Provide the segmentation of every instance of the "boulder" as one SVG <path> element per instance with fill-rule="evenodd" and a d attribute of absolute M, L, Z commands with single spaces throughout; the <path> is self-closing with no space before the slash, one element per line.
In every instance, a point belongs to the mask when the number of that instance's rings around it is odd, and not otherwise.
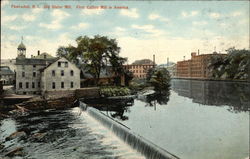
<path fill-rule="evenodd" d="M 6 141 L 11 140 L 17 138 L 23 138 L 27 136 L 27 134 L 23 131 L 19 131 L 21 132 L 15 132 L 13 133 L 9 136 L 5 138 Z"/>
<path fill-rule="evenodd" d="M 24 156 L 23 148 L 22 147 L 18 147 L 6 153 L 5 156 L 11 157 L 16 156 Z"/>
<path fill-rule="evenodd" d="M 48 133 L 36 133 L 32 135 L 32 139 L 37 141 L 41 141 L 46 135 Z"/>

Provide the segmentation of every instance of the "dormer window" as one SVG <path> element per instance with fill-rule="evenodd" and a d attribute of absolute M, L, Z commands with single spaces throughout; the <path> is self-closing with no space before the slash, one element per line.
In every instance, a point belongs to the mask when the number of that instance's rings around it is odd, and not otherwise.
<path fill-rule="evenodd" d="M 61 67 L 61 62 L 58 62 L 58 67 Z"/>
<path fill-rule="evenodd" d="M 65 62 L 65 67 L 68 67 L 68 62 Z"/>

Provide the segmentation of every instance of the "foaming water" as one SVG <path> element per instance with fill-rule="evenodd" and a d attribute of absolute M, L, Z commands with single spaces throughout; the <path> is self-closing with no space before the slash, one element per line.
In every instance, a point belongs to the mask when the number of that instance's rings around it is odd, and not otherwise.
<path fill-rule="evenodd" d="M 102 113 L 98 110 L 94 108 L 89 107 L 88 109 L 87 107 L 87 111 L 90 116 L 94 118 L 102 124 L 111 131 L 117 136 L 131 147 L 136 150 L 142 154 L 147 158 L 152 159 L 178 159 L 178 157 L 177 157 L 163 149 L 154 144 L 142 137 L 138 135 L 132 131 L 128 128 L 118 123 Z M 84 103 L 80 103 L 80 107 L 84 107 Z"/>
<path fill-rule="evenodd" d="M 0 152 L 0 158 L 5 156 L 6 153 L 18 147 L 22 147 L 24 154 L 23 158 L 32 159 L 30 158 L 43 159 L 90 159 L 142 159 L 145 157 L 133 150 L 112 134 L 99 123 L 94 120 L 78 108 L 72 108 L 74 109 L 62 110 L 52 110 L 36 112 L 32 112 L 27 116 L 21 116 L 14 119 L 6 119 L 6 121 L 1 121 L 0 130 L 4 130 L 0 135 L 2 141 L 13 132 L 18 131 L 22 131 L 26 132 L 26 136 L 23 138 L 18 138 L 11 140 L 11 144 L 7 145 L 9 141 L 3 143 L 5 147 Z M 13 130 L 7 130 L 6 123 L 9 127 L 13 127 Z"/>

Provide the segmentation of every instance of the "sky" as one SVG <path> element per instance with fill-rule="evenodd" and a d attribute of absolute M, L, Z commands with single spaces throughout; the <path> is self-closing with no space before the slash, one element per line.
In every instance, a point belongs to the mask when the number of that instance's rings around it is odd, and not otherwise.
<path fill-rule="evenodd" d="M 136 60 L 147 58 L 152 59 L 154 53 L 157 64 L 167 63 L 167 58 L 171 61 L 175 62 L 183 60 L 183 58 L 190 59 L 190 52 L 197 52 L 198 48 L 201 54 L 207 54 L 215 51 L 225 53 L 225 50 L 231 47 L 235 47 L 238 49 L 249 49 L 249 1 L 124 1 L 62 1 L 58 0 L 50 1 L 11 1 L 3 0 L 1 3 L 1 59 L 16 58 L 17 54 L 17 47 L 20 43 L 23 35 L 23 42 L 27 48 L 26 57 L 31 57 L 31 55 L 36 55 L 38 50 L 48 53 L 55 56 L 57 48 L 60 46 L 76 45 L 75 39 L 79 36 L 87 36 L 92 37 L 95 35 L 107 36 L 116 39 L 121 49 L 120 55 L 128 58 L 128 63 L 132 63 Z M 19 8 L 25 5 L 31 8 Z M 51 8 L 54 6 L 60 6 L 63 8 Z M 64 7 L 69 5 L 71 8 Z M 107 8 L 101 8 L 102 5 Z"/>

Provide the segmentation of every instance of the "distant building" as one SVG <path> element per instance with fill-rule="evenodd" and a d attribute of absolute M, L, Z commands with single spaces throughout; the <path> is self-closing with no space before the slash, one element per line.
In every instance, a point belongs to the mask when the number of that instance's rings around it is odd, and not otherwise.
<path fill-rule="evenodd" d="M 8 66 L 1 66 L 0 69 L 0 73 L 1 77 L 0 81 L 1 80 L 3 85 L 10 85 L 14 84 L 15 74 Z"/>
<path fill-rule="evenodd" d="M 141 60 L 138 60 L 133 63 L 129 65 L 124 65 L 124 67 L 127 71 L 128 70 L 133 73 L 134 77 L 134 78 L 138 78 L 141 79 L 146 78 L 146 75 L 149 69 L 155 67 L 155 66 L 154 62 L 149 59 L 145 59 Z"/>
<path fill-rule="evenodd" d="M 15 62 L 16 64 L 16 59 L 1 59 L 1 66 L 8 66 L 10 69 L 11 70 L 14 72 L 16 71 L 16 67 Z"/>
<path fill-rule="evenodd" d="M 69 61 L 65 58 L 62 57 L 51 63 L 44 68 L 43 68 L 40 70 L 41 74 L 41 87 L 42 93 L 46 91 L 68 90 L 72 90 L 80 88 L 80 69 L 74 64 Z"/>
<path fill-rule="evenodd" d="M 117 76 L 115 76 L 114 72 L 113 72 L 111 67 L 107 66 L 107 67 L 101 69 L 100 74 L 99 80 L 98 83 L 100 85 L 114 85 L 115 81 L 115 78 L 116 80 Z M 89 71 L 84 68 L 82 68 L 81 71 L 81 87 L 84 87 L 94 85 L 94 79 L 93 75 L 88 72 Z M 120 79 L 120 85 L 125 85 L 125 79 L 124 75 L 119 77 Z"/>
<path fill-rule="evenodd" d="M 213 56 L 217 55 L 216 51 L 212 54 L 205 54 L 197 55 L 196 52 L 192 52 L 191 54 L 191 58 L 190 60 L 178 61 L 177 64 L 177 70 L 176 75 L 177 77 L 186 78 L 209 78 L 211 77 L 211 73 L 209 71 L 208 65 L 211 58 Z M 228 54 L 219 54 L 225 56 Z"/>

